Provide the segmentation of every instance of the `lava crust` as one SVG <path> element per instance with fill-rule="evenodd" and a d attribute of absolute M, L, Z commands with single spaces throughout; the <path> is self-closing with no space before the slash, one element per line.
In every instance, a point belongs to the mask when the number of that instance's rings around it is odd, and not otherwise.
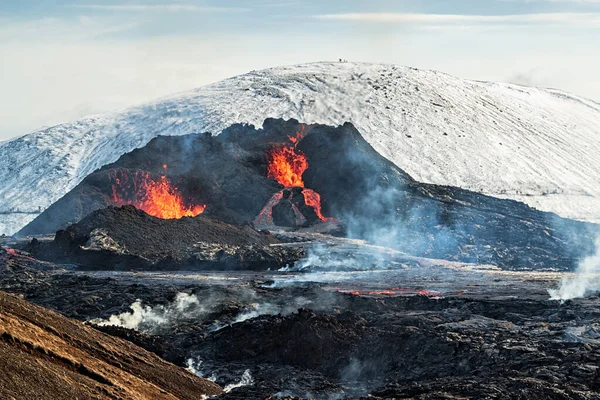
<path fill-rule="evenodd" d="M 66 263 L 73 263 L 88 269 L 104 270 L 135 269 L 139 270 L 210 269 L 230 270 L 237 269 L 247 270 L 271 268 L 277 269 L 300 258 L 303 253 L 301 249 L 273 245 L 280 242 L 267 231 L 257 231 L 248 225 L 235 226 L 202 215 L 177 219 L 162 219 L 151 216 L 132 206 L 124 206 L 119 208 L 111 207 L 93 212 L 78 223 L 58 232 L 52 242 L 33 241 L 25 248 L 39 258 Z"/>

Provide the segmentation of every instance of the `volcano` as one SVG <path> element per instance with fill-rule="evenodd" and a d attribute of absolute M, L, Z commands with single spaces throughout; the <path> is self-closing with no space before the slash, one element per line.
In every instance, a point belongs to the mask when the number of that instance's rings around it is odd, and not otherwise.
<path fill-rule="evenodd" d="M 494 198 L 458 188 L 420 183 L 377 152 L 350 122 L 338 127 L 302 124 L 295 120 L 266 119 L 261 130 L 249 125 L 234 124 L 217 136 L 202 134 L 155 138 L 147 146 L 122 156 L 119 160 L 96 171 L 22 230 L 21 235 L 52 233 L 80 220 L 90 213 L 115 204 L 113 176 L 160 177 L 176 186 L 178 195 L 190 204 L 205 205 L 201 217 L 235 225 L 246 224 L 297 228 L 338 220 L 347 236 L 363 239 L 417 256 L 499 266 L 508 269 L 525 269 L 570 270 L 583 255 L 590 254 L 594 248 L 593 235 L 596 225 L 560 218 L 554 214 L 541 212 L 515 201 Z M 179 219 L 164 219 L 174 234 L 159 239 L 173 243 L 180 240 L 173 225 Z M 88 232 L 105 226 L 90 226 Z"/>
<path fill-rule="evenodd" d="M 600 104 L 557 90 L 532 88 L 515 85 L 462 80 L 442 73 L 400 66 L 351 63 L 316 63 L 256 71 L 188 92 L 118 112 L 90 117 L 37 131 L 19 138 L 0 144 L 0 215 L 0 233 L 13 234 L 100 167 L 114 162 L 122 155 L 143 146 L 158 135 L 178 135 L 208 131 L 216 133 L 235 123 L 250 123 L 259 126 L 266 117 L 294 118 L 309 123 L 341 124 L 351 121 L 377 151 L 419 181 L 460 187 L 485 194 L 522 201 L 538 209 L 585 221 L 600 221 L 600 166 L 597 155 L 600 151 L 600 137 L 597 133 L 600 119 Z"/>

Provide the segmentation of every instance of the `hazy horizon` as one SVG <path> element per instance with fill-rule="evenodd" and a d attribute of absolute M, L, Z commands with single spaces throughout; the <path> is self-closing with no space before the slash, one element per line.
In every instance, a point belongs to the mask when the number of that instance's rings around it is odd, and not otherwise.
<path fill-rule="evenodd" d="M 9 0 L 0 5 L 0 46 L 1 118 L 0 141 L 25 134 L 41 127 L 62 123 L 88 115 L 112 111 L 191 89 L 254 70 L 286 65 L 343 59 L 355 62 L 396 64 L 441 71 L 465 79 L 508 82 L 563 90 L 596 101 L 600 101 L 600 61 L 593 38 L 600 33 L 600 0 L 537 0 L 369 1 L 287 1 L 275 2 L 264 0 L 250 2 L 231 0 L 226 3 L 210 1 L 126 1 L 96 2 L 91 0 L 38 2 Z"/>

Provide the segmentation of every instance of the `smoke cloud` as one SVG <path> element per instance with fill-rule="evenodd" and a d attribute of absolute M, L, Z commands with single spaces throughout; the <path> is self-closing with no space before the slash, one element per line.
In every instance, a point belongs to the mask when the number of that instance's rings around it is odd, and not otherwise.
<path fill-rule="evenodd" d="M 566 300 L 583 297 L 591 292 L 600 290 L 600 237 L 598 237 L 595 242 L 596 248 L 596 253 L 581 260 L 577 268 L 573 277 L 566 277 L 561 280 L 558 288 L 548 290 L 552 300 Z"/>
<path fill-rule="evenodd" d="M 144 306 L 140 300 L 135 301 L 130 307 L 132 311 L 110 316 L 107 320 L 100 319 L 89 321 L 101 326 L 119 326 L 125 328 L 132 329 L 149 333 L 154 333 L 162 327 L 169 325 L 172 321 L 192 316 L 198 316 L 208 311 L 194 294 L 178 293 L 172 303 L 165 306 L 159 305 L 152 307 L 148 306 Z"/>
<path fill-rule="evenodd" d="M 166 305 L 144 305 L 141 300 L 136 300 L 130 307 L 130 311 L 110 316 L 108 319 L 95 319 L 88 322 L 101 326 L 117 326 L 153 335 L 161 334 L 172 326 L 181 322 L 190 320 L 200 324 L 206 324 L 208 331 L 213 332 L 234 324 L 243 322 L 264 315 L 288 315 L 304 307 L 313 307 L 318 310 L 330 306 L 331 302 L 321 298 L 317 301 L 300 296 L 285 299 L 280 302 L 267 301 L 253 290 L 236 288 L 234 295 L 228 292 L 216 293 L 212 292 L 203 298 L 199 298 L 196 294 L 178 293 L 173 301 Z M 226 312 L 216 319 L 214 314 L 226 309 L 234 303 L 238 304 L 239 310 L 233 314 Z"/>
<path fill-rule="evenodd" d="M 217 380 L 217 376 L 214 373 L 209 376 L 203 369 L 202 366 L 203 361 L 198 358 L 195 361 L 193 358 L 189 358 L 186 362 L 186 369 L 190 372 L 200 377 L 205 378 L 209 380 L 214 382 Z"/>
<path fill-rule="evenodd" d="M 250 386 L 254 384 L 254 380 L 250 373 L 250 369 L 246 369 L 243 374 L 239 382 L 226 385 L 223 390 L 224 390 L 225 394 L 237 388 L 246 386 Z"/>

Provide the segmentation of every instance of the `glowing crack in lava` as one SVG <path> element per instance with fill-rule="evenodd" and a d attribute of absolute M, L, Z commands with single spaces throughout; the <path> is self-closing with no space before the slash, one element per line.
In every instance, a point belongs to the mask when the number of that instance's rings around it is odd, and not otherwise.
<path fill-rule="evenodd" d="M 422 289 L 416 289 L 400 287 L 396 287 L 394 288 L 378 290 L 356 290 L 350 289 L 346 290 L 342 289 L 338 289 L 338 292 L 351 294 L 357 296 L 413 296 L 417 295 L 438 298 L 444 295 L 442 292 L 437 291 L 433 291 Z M 458 292 L 451 294 L 459 294 Z"/>
<path fill-rule="evenodd" d="M 34 258 L 27 256 L 24 255 L 12 248 L 4 248 L 5 252 L 6 252 L 6 256 L 14 258 L 18 258 L 25 259 L 29 260 L 34 261 Z"/>
<path fill-rule="evenodd" d="M 10 248 L 6 248 L 5 250 L 7 254 L 12 256 L 16 256 L 18 255 L 16 251 L 14 249 Z"/>
<path fill-rule="evenodd" d="M 269 149 L 267 154 L 268 162 L 267 176 L 274 179 L 287 188 L 299 187 L 304 188 L 302 192 L 305 204 L 313 208 L 316 214 L 321 221 L 331 220 L 322 214 L 321 207 L 321 198 L 319 194 L 311 189 L 305 188 L 305 184 L 302 178 L 303 173 L 308 169 L 308 161 L 304 153 L 300 150 L 296 148 L 301 139 L 304 137 L 304 124 L 301 131 L 296 133 L 296 136 L 287 136 L 291 143 L 290 145 L 280 145 Z M 272 221 L 272 208 L 282 197 L 282 193 L 277 193 L 260 213 L 258 218 L 262 220 L 269 219 Z"/>
<path fill-rule="evenodd" d="M 179 219 L 183 217 L 194 217 L 204 212 L 206 206 L 201 204 L 191 205 L 186 205 L 179 190 L 172 184 L 166 176 L 162 176 L 157 179 L 152 178 L 149 173 L 142 171 L 138 171 L 133 174 L 123 170 L 113 173 L 109 176 L 114 182 L 112 186 L 112 200 L 114 204 L 119 206 L 128 205 L 134 205 L 135 207 L 144 211 L 148 214 L 163 219 Z"/>

